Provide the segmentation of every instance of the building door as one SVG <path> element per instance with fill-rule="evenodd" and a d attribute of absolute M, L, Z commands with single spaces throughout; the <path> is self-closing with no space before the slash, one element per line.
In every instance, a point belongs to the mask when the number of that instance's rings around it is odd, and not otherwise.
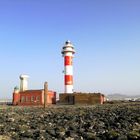
<path fill-rule="evenodd" d="M 73 105 L 75 103 L 74 100 L 74 96 L 68 96 L 68 103 Z"/>

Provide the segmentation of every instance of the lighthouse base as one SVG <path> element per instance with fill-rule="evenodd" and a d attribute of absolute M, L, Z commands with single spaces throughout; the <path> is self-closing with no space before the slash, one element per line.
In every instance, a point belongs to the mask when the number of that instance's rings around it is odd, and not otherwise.
<path fill-rule="evenodd" d="M 72 93 L 74 94 L 66 93 L 61 93 L 63 94 L 59 94 L 59 100 L 60 104 L 65 104 L 72 105 L 79 104 L 88 105 L 99 104 L 103 104 L 105 100 L 105 96 L 103 94 L 99 93 Z"/>

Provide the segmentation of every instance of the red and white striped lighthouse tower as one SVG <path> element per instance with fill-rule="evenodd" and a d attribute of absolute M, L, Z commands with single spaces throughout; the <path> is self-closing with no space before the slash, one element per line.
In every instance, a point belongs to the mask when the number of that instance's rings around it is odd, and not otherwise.
<path fill-rule="evenodd" d="M 66 41 L 61 53 L 63 54 L 64 60 L 64 79 L 65 89 L 64 93 L 73 93 L 73 65 L 72 61 L 74 56 L 75 51 L 73 46 L 71 42 L 69 40 L 67 41 Z"/>

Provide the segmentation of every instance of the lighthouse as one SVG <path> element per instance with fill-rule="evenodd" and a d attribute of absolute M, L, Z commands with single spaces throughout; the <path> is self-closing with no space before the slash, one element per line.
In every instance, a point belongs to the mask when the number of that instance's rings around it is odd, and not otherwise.
<path fill-rule="evenodd" d="M 64 84 L 65 90 L 64 88 L 64 93 L 73 93 L 73 63 L 72 63 L 75 51 L 73 46 L 71 42 L 69 40 L 65 42 L 65 44 L 62 49 L 62 52 L 61 52 L 64 58 Z"/>

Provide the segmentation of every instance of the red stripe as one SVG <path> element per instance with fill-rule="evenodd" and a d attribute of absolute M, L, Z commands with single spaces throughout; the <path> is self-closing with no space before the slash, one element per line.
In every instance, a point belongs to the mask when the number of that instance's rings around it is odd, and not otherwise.
<path fill-rule="evenodd" d="M 65 66 L 68 65 L 72 65 L 72 56 L 65 56 L 64 61 Z"/>
<path fill-rule="evenodd" d="M 65 85 L 73 85 L 73 76 L 71 75 L 65 75 Z"/>

